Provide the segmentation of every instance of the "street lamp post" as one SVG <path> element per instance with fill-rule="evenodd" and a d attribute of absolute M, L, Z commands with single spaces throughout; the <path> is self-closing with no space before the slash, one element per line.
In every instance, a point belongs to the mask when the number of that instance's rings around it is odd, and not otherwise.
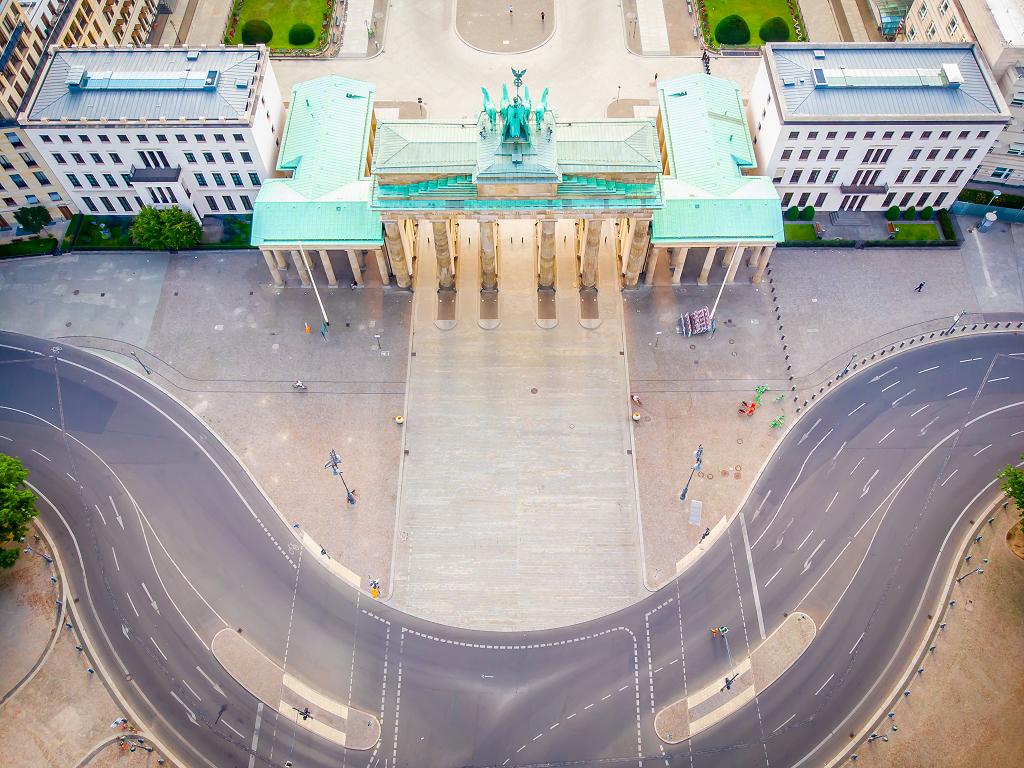
<path fill-rule="evenodd" d="M 332 471 L 333 475 L 340 478 L 346 491 L 347 502 L 351 505 L 355 505 L 356 498 L 352 490 L 349 488 L 340 468 L 340 458 L 337 454 L 335 449 L 331 448 L 328 461 L 324 466 Z"/>
<path fill-rule="evenodd" d="M 691 469 L 690 475 L 680 495 L 680 501 L 685 501 L 688 491 L 689 485 L 695 473 L 701 469 L 702 463 L 703 447 L 700 443 L 694 454 L 694 458 L 695 462 Z"/>
<path fill-rule="evenodd" d="M 945 334 L 948 335 L 952 333 L 955 327 L 962 317 L 966 315 L 967 311 L 965 309 L 953 317 L 950 327 L 946 330 Z"/>
<path fill-rule="evenodd" d="M 1001 190 L 997 189 L 993 189 L 990 200 L 986 207 L 989 208 L 993 207 L 995 199 L 1001 195 Z"/>
<path fill-rule="evenodd" d="M 27 553 L 36 555 L 42 558 L 48 564 L 52 564 L 54 560 L 50 556 L 40 552 L 35 551 L 31 546 L 26 546 L 23 551 Z"/>
<path fill-rule="evenodd" d="M 956 579 L 956 581 L 958 584 L 971 575 L 976 573 L 980 574 L 984 573 L 984 569 L 979 567 L 975 569 L 964 574 Z"/>

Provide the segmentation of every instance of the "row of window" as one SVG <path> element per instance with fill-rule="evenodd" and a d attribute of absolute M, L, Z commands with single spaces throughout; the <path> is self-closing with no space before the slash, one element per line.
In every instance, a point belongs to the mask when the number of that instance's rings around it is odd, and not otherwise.
<path fill-rule="evenodd" d="M 214 184 L 221 187 L 226 186 L 223 174 L 215 172 L 211 174 Z M 205 174 L 201 173 L 195 173 L 194 176 L 199 187 L 207 187 L 208 185 Z M 238 186 L 244 186 L 242 178 L 239 173 L 233 172 L 229 174 L 233 185 Z M 254 172 L 248 172 L 250 186 L 260 186 L 260 178 L 258 174 Z"/>
<path fill-rule="evenodd" d="M 959 25 L 956 17 L 952 17 L 946 25 L 946 30 L 949 36 L 955 36 L 959 29 Z M 933 22 L 930 22 L 925 34 L 929 40 L 934 40 L 938 34 L 938 30 Z M 906 34 L 907 40 L 912 42 L 916 39 L 918 35 L 916 27 L 912 24 L 908 24 Z"/>
<path fill-rule="evenodd" d="M 82 154 L 73 151 L 70 155 L 72 163 L 80 165 L 85 162 Z M 216 163 L 214 152 L 201 152 L 204 163 Z M 99 153 L 92 152 L 88 154 L 94 164 L 104 164 L 103 156 Z M 241 151 L 239 155 L 241 163 L 252 163 L 252 157 L 248 151 Z M 228 151 L 222 151 L 221 155 L 224 162 L 230 164 L 235 162 L 233 154 Z M 183 152 L 186 162 L 191 163 L 197 163 L 197 155 L 192 152 Z M 53 158 L 57 164 L 68 164 L 63 153 L 53 153 Z M 121 156 L 115 152 L 109 152 L 110 163 L 121 164 Z M 9 165 L 4 165 L 5 157 L 0 154 L 0 166 L 9 167 Z M 28 153 L 20 153 L 23 157 Z"/>
<path fill-rule="evenodd" d="M 874 140 L 877 132 L 873 130 L 865 132 L 861 138 L 866 141 Z M 951 138 L 952 132 L 947 129 L 939 133 L 938 140 L 945 140 Z M 817 140 L 820 132 L 815 130 L 808 132 L 806 139 L 810 141 Z M 926 130 L 921 132 L 919 138 L 923 140 L 931 139 L 934 131 Z M 845 133 L 844 140 L 851 141 L 857 138 L 857 131 L 849 131 Z M 911 130 L 902 132 L 901 140 L 909 140 L 913 138 L 915 133 Z M 882 140 L 894 139 L 895 131 L 889 130 L 882 133 Z M 964 130 L 959 132 L 957 139 L 962 141 L 968 139 L 971 131 Z M 837 139 L 838 131 L 828 131 L 824 138 L 829 141 Z M 789 140 L 799 140 L 801 136 L 800 131 L 790 131 Z M 982 130 L 977 133 L 976 139 L 985 139 L 989 134 L 989 130 Z"/>
<path fill-rule="evenodd" d="M 828 197 L 828 192 L 817 193 L 813 206 L 820 209 L 825 207 Z M 932 192 L 925 192 L 920 194 L 915 206 L 920 208 L 926 206 L 931 197 Z M 810 192 L 799 193 L 795 204 L 800 207 L 806 206 L 810 200 Z M 788 192 L 783 195 L 781 202 L 783 208 L 788 208 L 794 202 L 794 193 Z M 884 209 L 893 205 L 897 193 L 889 192 L 881 204 Z M 906 192 L 898 204 L 901 208 L 909 205 L 915 192 Z M 931 204 L 935 207 L 941 207 L 949 194 L 945 192 L 941 192 Z M 859 210 L 868 196 L 864 195 L 855 209 Z"/>
<path fill-rule="evenodd" d="M 105 172 L 102 177 L 107 187 L 118 189 L 119 185 L 114 175 Z M 82 174 L 89 187 L 97 188 L 101 186 L 96 175 L 91 173 Z M 83 185 L 77 174 L 67 174 L 67 178 L 71 186 L 75 188 L 83 188 Z M 246 186 L 240 173 L 231 172 L 230 176 L 232 184 L 239 187 Z M 223 173 L 211 173 L 215 186 L 227 187 Z M 203 187 L 209 186 L 204 173 L 194 173 L 198 186 Z M 260 178 L 258 174 L 250 171 L 248 175 L 251 186 L 260 186 Z M 131 175 L 126 173 L 120 174 L 126 187 L 132 187 Z M 19 178 L 16 174 L 12 174 L 12 178 Z"/>
<path fill-rule="evenodd" d="M 182 143 L 193 143 L 185 134 L 174 134 L 175 141 Z M 88 134 L 77 134 L 78 140 L 83 143 L 92 143 L 92 136 Z M 67 144 L 73 141 L 72 137 L 67 134 L 58 134 L 57 138 L 63 143 Z M 169 143 L 168 134 L 156 134 L 155 138 L 158 143 Z M 221 133 L 214 133 L 213 140 L 218 143 L 226 142 L 226 135 Z M 207 143 L 206 134 L 193 134 L 194 141 L 200 143 Z M 40 134 L 41 143 L 49 144 L 53 143 L 53 137 L 47 134 Z M 138 143 L 149 143 L 149 137 L 145 134 L 138 134 L 135 138 Z M 100 143 L 110 143 L 111 139 L 108 134 L 98 134 L 97 137 Z M 127 144 L 130 140 L 127 134 L 117 134 L 116 137 L 118 142 Z M 231 135 L 234 142 L 245 142 L 244 134 L 236 133 Z"/>
<path fill-rule="evenodd" d="M 101 195 L 94 198 L 87 196 L 83 196 L 82 200 L 88 210 L 93 213 L 100 212 L 100 208 L 109 213 L 120 213 L 114 204 L 115 199 L 125 213 L 131 213 L 145 204 L 140 196 L 134 196 L 135 208 L 126 196 L 118 196 L 113 200 L 109 197 Z M 152 204 L 177 204 L 178 200 L 170 188 L 155 187 L 148 189 Z M 242 194 L 237 201 L 230 195 L 225 195 L 221 198 L 226 211 L 238 211 L 240 206 L 243 211 L 252 211 L 252 203 L 250 197 Z M 215 196 L 209 195 L 204 198 L 211 211 L 220 211 L 220 201 Z"/>
<path fill-rule="evenodd" d="M 894 148 L 870 148 L 865 151 L 862 162 L 877 164 L 888 162 Z M 945 160 L 952 160 L 958 158 L 960 147 L 954 147 L 947 150 L 944 157 Z M 824 148 L 818 151 L 816 160 L 828 160 L 832 150 Z M 928 151 L 926 160 L 936 160 L 941 152 L 941 148 L 933 148 Z M 849 148 L 841 148 L 836 151 L 835 160 L 844 160 L 848 156 Z M 798 160 L 807 160 L 811 158 L 812 149 L 801 149 L 798 156 Z M 784 161 L 792 158 L 795 150 L 791 148 L 784 148 L 780 160 Z M 914 148 L 909 155 L 909 160 L 916 160 L 920 158 L 924 148 Z M 977 148 L 969 148 L 964 153 L 964 159 L 971 159 L 977 154 Z"/>
<path fill-rule="evenodd" d="M 30 205 L 35 205 L 39 203 L 39 197 L 33 194 L 27 194 L 25 197 L 26 203 Z M 16 207 L 19 205 L 16 199 L 11 197 L 4 197 L 3 200 L 4 205 L 8 207 Z M 50 192 L 48 195 L 49 200 L 53 202 L 61 202 L 62 199 L 60 194 L 56 192 Z"/>
<path fill-rule="evenodd" d="M 791 173 L 787 182 L 785 179 L 786 168 L 777 168 L 772 183 L 779 184 L 798 184 L 802 182 L 804 169 L 794 169 Z M 877 182 L 882 169 L 862 169 L 857 171 L 851 184 L 873 184 Z M 934 170 L 927 183 L 932 184 L 942 183 L 945 175 L 950 170 L 946 168 L 939 168 Z M 819 183 L 819 178 L 824 169 L 810 169 L 804 184 L 814 184 Z M 894 180 L 895 185 L 907 183 L 911 169 L 901 169 Z M 918 184 L 926 182 L 928 169 L 920 169 L 915 174 L 911 183 Z M 946 184 L 956 184 L 963 174 L 963 169 L 955 169 L 945 181 Z M 828 184 L 834 184 L 838 173 L 838 169 L 830 169 L 821 183 Z M 997 178 L 1008 178 L 999 175 Z"/>
<path fill-rule="evenodd" d="M 29 186 L 22 175 L 17 173 L 12 173 L 7 176 L 15 186 L 20 189 L 24 189 Z M 33 176 L 40 185 L 49 185 L 50 181 L 43 171 L 34 171 Z M 0 183 L 0 189 L 3 189 L 3 185 Z"/>

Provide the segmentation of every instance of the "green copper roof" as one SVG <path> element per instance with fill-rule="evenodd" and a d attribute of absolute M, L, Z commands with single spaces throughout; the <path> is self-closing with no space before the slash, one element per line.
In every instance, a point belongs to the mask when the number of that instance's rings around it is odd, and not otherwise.
<path fill-rule="evenodd" d="M 607 119 L 609 120 L 558 123 L 556 127 L 558 146 L 558 163 L 566 174 L 596 173 L 659 173 L 662 167 L 656 128 L 653 120 L 627 119 Z"/>
<path fill-rule="evenodd" d="M 728 80 L 700 74 L 659 82 L 658 91 L 670 173 L 662 180 L 666 206 L 654 214 L 651 239 L 656 243 L 692 241 L 780 241 L 784 239 L 780 200 L 771 180 L 764 176 L 744 175 L 743 169 L 753 168 L 756 163 L 738 84 Z"/>
<path fill-rule="evenodd" d="M 371 173 L 376 174 L 405 174 L 472 173 L 476 166 L 478 131 L 476 122 L 451 122 L 412 120 L 378 121 L 374 142 L 374 150 Z"/>
<path fill-rule="evenodd" d="M 376 245 L 382 242 L 381 221 L 368 207 L 372 180 L 363 174 L 373 108 L 374 87 L 370 84 L 338 76 L 329 76 L 298 84 L 293 88 L 277 166 L 279 171 L 292 171 L 291 178 L 266 179 L 254 204 L 251 244 L 297 244 Z"/>

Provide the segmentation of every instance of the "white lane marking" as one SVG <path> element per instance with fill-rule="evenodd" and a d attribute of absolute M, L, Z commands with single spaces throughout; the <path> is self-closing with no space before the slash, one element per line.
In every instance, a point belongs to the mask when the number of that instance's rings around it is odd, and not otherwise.
<path fill-rule="evenodd" d="M 51 461 L 49 458 L 40 452 L 33 448 L 34 449 L 30 449 L 31 452 L 35 453 L 47 461 Z"/>
<path fill-rule="evenodd" d="M 892 406 L 896 406 L 899 402 L 907 397 L 917 390 L 913 388 L 892 402 Z"/>
<path fill-rule="evenodd" d="M 122 529 L 123 530 L 125 529 L 122 517 L 120 515 L 113 500 L 111 495 L 108 495 L 108 498 L 114 511 L 115 517 L 116 520 Z"/>
<path fill-rule="evenodd" d="M 873 383 L 888 375 L 890 373 L 897 370 L 898 366 L 893 366 L 893 367 L 884 372 L 873 377 L 868 383 Z"/>
<path fill-rule="evenodd" d="M 557 723 L 555 723 L 549 727 L 549 730 L 554 730 L 557 726 L 558 728 L 559 723 L 555 722 Z"/>
<path fill-rule="evenodd" d="M 9 437 L 4 435 L 0 435 L 0 439 L 7 440 L 5 441 L 13 442 L 13 439 Z"/>
<path fill-rule="evenodd" d="M 833 461 L 835 461 L 846 446 L 848 442 L 844 441 L 833 457 Z"/>
<path fill-rule="evenodd" d="M 526 748 L 526 745 L 522 745 L 517 751 L 517 754 L 522 751 Z"/>
<path fill-rule="evenodd" d="M 965 423 L 965 428 L 982 419 L 988 416 L 998 412 L 1022 405 L 1024 405 L 1024 401 L 1018 401 L 989 411 L 978 416 Z M 1022 433 L 1019 432 L 1012 436 L 1014 436 Z"/>
<path fill-rule="evenodd" d="M 838 497 L 839 493 L 838 490 L 833 497 L 833 498 L 826 507 L 825 513 L 826 515 Z"/>
<path fill-rule="evenodd" d="M 959 471 L 958 469 L 954 469 L 952 473 L 940 484 L 940 487 L 944 487 L 945 484 Z"/>
<path fill-rule="evenodd" d="M 668 664 L 672 665 L 680 661 L 680 659 L 675 659 L 669 662 L 671 663 Z"/>
<path fill-rule="evenodd" d="M 151 636 L 150 639 L 154 646 L 166 662 L 169 659 Z"/>
<path fill-rule="evenodd" d="M 882 388 L 881 392 L 884 392 L 893 387 L 897 385 L 902 382 L 899 379 L 891 384 L 887 385 L 886 387 Z"/>
<path fill-rule="evenodd" d="M 577 713 L 573 713 L 568 716 L 567 716 L 566 720 L 569 720 L 573 718 L 577 715 Z"/>
<path fill-rule="evenodd" d="M 815 422 L 806 433 L 802 436 L 798 442 L 798 445 L 802 444 L 810 435 L 813 430 L 821 423 L 821 418 L 818 418 Z"/>
<path fill-rule="evenodd" d="M 1024 355 L 1024 353 L 1008 353 L 1008 356 L 1020 356 Z"/>
<path fill-rule="evenodd" d="M 993 445 L 990 443 L 975 453 L 974 452 L 973 457 L 976 457 L 989 448 Z"/>
<path fill-rule="evenodd" d="M 851 648 L 849 653 L 851 656 L 867 632 L 863 632 Z"/>
<path fill-rule="evenodd" d="M 196 718 L 193 710 L 188 707 L 180 698 L 176 693 L 172 691 L 171 696 L 182 705 L 189 714 L 190 720 L 194 723 L 196 722 Z"/>
<path fill-rule="evenodd" d="M 218 692 L 221 696 L 225 696 L 223 689 L 200 667 L 197 664 L 196 669 L 207 681 L 214 690 Z"/>
<path fill-rule="evenodd" d="M 808 453 L 790 487 L 775 513 L 758 538 L 752 543 L 751 548 L 755 547 L 777 518 L 789 496 L 800 478 L 805 468 L 811 457 L 816 450 L 833 432 L 835 428 L 832 428 L 822 437 Z"/>
<path fill-rule="evenodd" d="M 228 721 L 220 720 L 223 724 L 241 738 L 245 739 L 243 735 L 236 729 L 227 722 Z"/>
<path fill-rule="evenodd" d="M 752 520 L 757 518 L 760 514 L 764 505 L 771 496 L 772 491 L 770 488 L 765 496 L 762 500 L 757 509 L 752 516 Z"/>
<path fill-rule="evenodd" d="M 857 463 L 851 471 L 850 476 L 854 475 L 853 474 L 864 460 L 863 456 Z"/>
<path fill-rule="evenodd" d="M 1011 434 L 1011 438 L 1012 437 L 1018 436 L 1024 434 L 1024 430 L 1022 430 Z"/>
<path fill-rule="evenodd" d="M 775 729 L 772 732 L 773 734 L 779 731 L 795 718 L 796 714 L 795 713 Z"/>
<path fill-rule="evenodd" d="M 119 566 L 116 555 L 116 552 L 113 547 L 111 547 L 113 558 L 115 565 L 116 570 L 119 572 Z"/>
<path fill-rule="evenodd" d="M 783 569 L 781 568 L 780 568 L 765 582 L 764 586 L 766 589 L 769 585 L 781 571 Z M 674 663 L 676 662 L 671 662 Z"/>
<path fill-rule="evenodd" d="M 813 533 L 813 529 L 811 529 L 805 537 L 797 548 L 797 551 L 799 551 Z"/>
<path fill-rule="evenodd" d="M 542 737 L 542 733 L 538 733 L 533 739 L 533 741 L 535 741 Z"/>
<path fill-rule="evenodd" d="M 126 593 L 126 597 L 127 595 L 128 599 L 133 611 L 138 618 L 140 615 L 135 606 L 131 598 L 130 593 Z"/>
<path fill-rule="evenodd" d="M 937 365 L 919 371 L 916 373 L 920 374 L 934 370 L 935 370 L 940 367 Z"/>
<path fill-rule="evenodd" d="M 663 666 L 654 670 L 654 674 L 656 674 L 664 669 L 664 667 Z"/>
<path fill-rule="evenodd" d="M 1006 376 L 1002 377 L 992 378 L 988 379 L 986 383 L 991 383 L 999 381 L 1007 380 L 1011 377 Z"/>
<path fill-rule="evenodd" d="M 618 688 L 618 692 L 621 692 L 627 689 L 628 686 L 624 686 L 619 689 Z"/>
<path fill-rule="evenodd" d="M 852 411 L 848 413 L 848 416 L 851 416 L 866 405 L 866 403 L 862 403 L 858 406 Z"/>
<path fill-rule="evenodd" d="M 965 363 L 974 362 L 982 360 L 981 356 L 976 358 L 972 358 L 958 361 L 961 363 Z"/>
<path fill-rule="evenodd" d="M 877 444 L 881 444 L 885 439 L 895 432 L 895 428 L 893 428 L 888 432 L 879 440 Z"/>
<path fill-rule="evenodd" d="M 912 413 L 913 414 L 910 414 L 911 417 L 915 416 L 920 413 L 926 409 L 930 406 L 930 404 L 926 404 Z"/>
<path fill-rule="evenodd" d="M 603 697 L 602 697 L 601 701 L 603 701 L 609 699 L 611 696 L 611 694 L 608 694 Z"/>
<path fill-rule="evenodd" d="M 932 419 L 919 431 L 919 435 L 923 436 L 926 432 L 935 422 L 939 420 L 938 415 Z"/>
<path fill-rule="evenodd" d="M 106 525 L 106 521 L 104 516 L 99 506 L 98 505 L 94 505 L 94 506 L 102 521 L 104 525 Z"/>
<path fill-rule="evenodd" d="M 155 612 L 159 613 L 156 602 L 153 598 L 144 582 L 140 582 L 142 587 L 150 601 L 153 608 Z"/>
<path fill-rule="evenodd" d="M 756 580 L 747 530 L 743 513 L 741 511 L 740 516 L 741 529 L 748 565 L 749 573 L 758 622 L 759 630 L 762 640 L 766 639 L 763 616 L 758 587 Z"/>
<path fill-rule="evenodd" d="M 187 682 L 188 681 L 182 680 L 182 682 L 185 686 L 192 694 L 197 700 L 201 701 L 201 698 Z"/>
<path fill-rule="evenodd" d="M 967 390 L 967 387 L 964 387 L 947 394 L 946 397 L 949 397 Z"/>
<path fill-rule="evenodd" d="M 248 768 L 253 768 L 256 757 L 256 753 L 264 703 L 260 701 L 257 706 L 257 711 L 253 736 L 252 738 Z"/>
<path fill-rule="evenodd" d="M 814 695 L 818 695 L 828 684 L 833 678 L 836 673 L 832 673 L 817 690 Z"/>
<path fill-rule="evenodd" d="M 594 706 L 594 704 L 592 703 L 584 707 L 584 710 L 588 710 Z"/>
<path fill-rule="evenodd" d="M 70 474 L 71 473 L 66 472 L 65 474 L 70 478 L 72 482 L 77 483 L 77 481 L 75 477 Z"/>
<path fill-rule="evenodd" d="M 805 560 L 804 565 L 801 571 L 801 575 L 806 572 L 810 568 L 812 560 L 814 556 L 817 552 L 824 544 L 826 540 L 823 538 L 815 548 L 807 559 Z"/>
<path fill-rule="evenodd" d="M 876 469 L 870 477 L 863 487 L 861 497 L 862 498 L 869 492 L 870 488 L 870 484 L 874 478 L 878 475 L 880 470 Z"/>

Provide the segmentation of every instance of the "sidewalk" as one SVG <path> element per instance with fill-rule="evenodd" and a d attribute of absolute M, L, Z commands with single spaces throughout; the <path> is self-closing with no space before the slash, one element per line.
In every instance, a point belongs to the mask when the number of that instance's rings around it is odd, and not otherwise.
<path fill-rule="evenodd" d="M 554 0 L 512 0 L 508 3 L 497 0 L 455 0 L 455 32 L 465 44 L 481 52 L 501 54 L 514 54 L 535 49 L 550 40 L 555 30 L 556 12 Z"/>

